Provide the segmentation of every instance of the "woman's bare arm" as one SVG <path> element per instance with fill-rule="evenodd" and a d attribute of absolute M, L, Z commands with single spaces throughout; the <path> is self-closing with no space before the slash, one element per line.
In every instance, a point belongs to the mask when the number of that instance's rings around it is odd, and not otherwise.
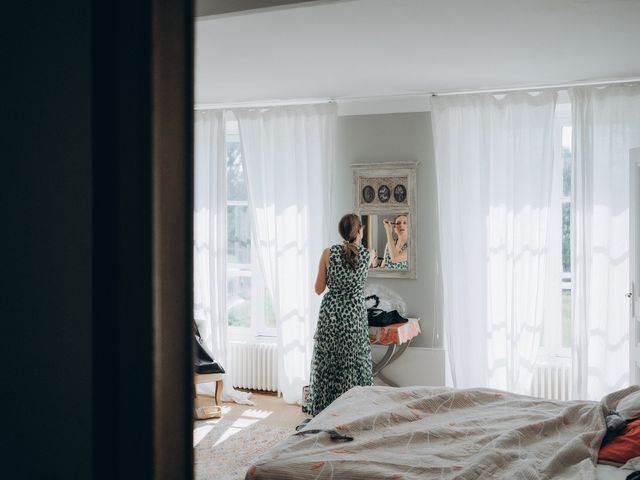
<path fill-rule="evenodd" d="M 329 266 L 329 249 L 325 249 L 322 254 L 320 259 L 318 272 L 315 284 L 315 292 L 319 295 L 323 293 L 326 287 L 328 266 Z"/>

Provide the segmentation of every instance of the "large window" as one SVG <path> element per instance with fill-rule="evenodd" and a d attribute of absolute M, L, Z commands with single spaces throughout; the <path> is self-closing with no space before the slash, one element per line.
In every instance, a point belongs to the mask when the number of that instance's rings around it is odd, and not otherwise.
<path fill-rule="evenodd" d="M 237 122 L 229 119 L 226 123 L 226 140 L 227 206 L 227 320 L 231 336 L 275 336 L 275 319 L 268 294 L 259 265 L 258 258 L 251 240 L 251 228 L 248 204 L 248 196 Z"/>
<path fill-rule="evenodd" d="M 550 309 L 546 312 L 541 339 L 541 355 L 547 360 L 560 357 L 571 358 L 572 334 L 572 282 L 571 259 L 571 218 L 572 160 L 572 131 L 570 111 L 570 105 L 566 103 L 557 105 L 554 131 L 555 161 L 554 185 L 553 190 L 554 206 L 551 213 L 551 226 L 552 246 L 551 287 L 549 302 Z"/>
<path fill-rule="evenodd" d="M 572 342 L 572 304 L 571 300 L 572 290 L 571 251 L 570 235 L 571 229 L 571 196 L 572 174 L 572 127 L 568 125 L 562 125 L 561 131 L 562 185 L 563 185 L 561 198 L 562 218 L 562 260 L 561 291 L 561 322 L 562 326 L 561 341 L 561 349 L 570 349 Z"/>

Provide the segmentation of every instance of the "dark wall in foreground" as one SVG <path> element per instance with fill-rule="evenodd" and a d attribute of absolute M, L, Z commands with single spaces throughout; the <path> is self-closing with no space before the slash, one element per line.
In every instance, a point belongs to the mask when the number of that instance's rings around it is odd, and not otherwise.
<path fill-rule="evenodd" d="M 164 177 L 153 169 L 155 157 L 182 168 L 190 157 L 187 149 L 154 157 L 155 113 L 173 97 L 184 110 L 172 116 L 175 128 L 162 130 L 166 146 L 177 136 L 184 144 L 191 120 L 191 10 L 188 2 L 171 4 L 171 20 L 175 26 L 182 18 L 177 38 L 169 27 L 165 43 L 154 36 L 167 25 L 167 3 L 151 0 L 144 2 L 14 2 L 2 11 L 3 56 L 0 151 L 0 233 L 2 258 L 0 280 L 0 373 L 3 445 L 2 478 L 31 479 L 74 479 L 165 478 L 156 471 L 162 459 L 179 466 L 177 478 L 190 478 L 191 450 L 182 435 L 190 428 L 190 412 L 183 399 L 163 410 L 163 419 L 156 414 L 159 402 L 154 397 L 154 380 L 172 386 L 171 379 L 154 369 L 155 333 L 164 331 L 154 306 L 153 244 L 162 236 L 154 235 L 153 182 Z M 179 446 L 160 459 L 154 457 L 154 423 L 175 435 Z M 167 73 L 154 83 L 154 67 L 174 72 L 186 84 L 166 95 Z M 190 398 L 190 388 L 184 375 L 175 384 Z M 184 257 L 165 246 L 163 259 Z M 190 323 L 174 315 L 173 324 L 182 322 L 185 340 Z M 190 367 L 189 357 L 183 348 L 184 367 Z M 177 236 L 165 223 L 166 236 Z M 181 217 L 189 209 L 181 202 Z"/>
<path fill-rule="evenodd" d="M 90 1 L 63 2 L 12 2 L 2 8 L 3 51 L 10 55 L 3 60 L 1 114 L 3 122 L 0 149 L 0 229 L 2 258 L 0 280 L 1 391 L 3 410 L 3 477 L 9 471 L 7 478 L 90 478 L 92 470 L 92 179 L 92 66 L 91 57 L 92 13 Z"/>

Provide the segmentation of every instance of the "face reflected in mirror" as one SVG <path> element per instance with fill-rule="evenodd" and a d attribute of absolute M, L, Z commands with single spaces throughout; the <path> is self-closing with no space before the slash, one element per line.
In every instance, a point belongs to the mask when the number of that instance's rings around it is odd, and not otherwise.
<path fill-rule="evenodd" d="M 372 263 L 372 268 L 391 270 L 408 270 L 409 248 L 409 216 L 403 213 L 391 216 L 385 215 L 366 215 L 362 216 L 363 229 L 363 243 L 371 252 L 373 260 Z"/>
<path fill-rule="evenodd" d="M 400 215 L 395 218 L 394 223 L 394 228 L 397 238 L 404 238 L 406 243 L 407 232 L 408 222 L 406 215 Z"/>

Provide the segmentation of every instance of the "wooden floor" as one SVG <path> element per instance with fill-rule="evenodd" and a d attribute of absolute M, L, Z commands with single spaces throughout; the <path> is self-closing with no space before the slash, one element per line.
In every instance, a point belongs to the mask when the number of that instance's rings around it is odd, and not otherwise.
<path fill-rule="evenodd" d="M 252 416 L 255 418 L 260 418 L 260 423 L 264 425 L 272 425 L 284 427 L 294 427 L 310 416 L 302 413 L 300 405 L 289 405 L 281 398 L 274 393 L 264 392 L 252 392 L 251 399 L 255 402 L 254 406 L 222 402 L 223 420 L 233 421 L 241 417 Z M 198 395 L 195 401 L 196 407 L 204 405 L 215 405 L 213 397 L 202 395 Z"/>

